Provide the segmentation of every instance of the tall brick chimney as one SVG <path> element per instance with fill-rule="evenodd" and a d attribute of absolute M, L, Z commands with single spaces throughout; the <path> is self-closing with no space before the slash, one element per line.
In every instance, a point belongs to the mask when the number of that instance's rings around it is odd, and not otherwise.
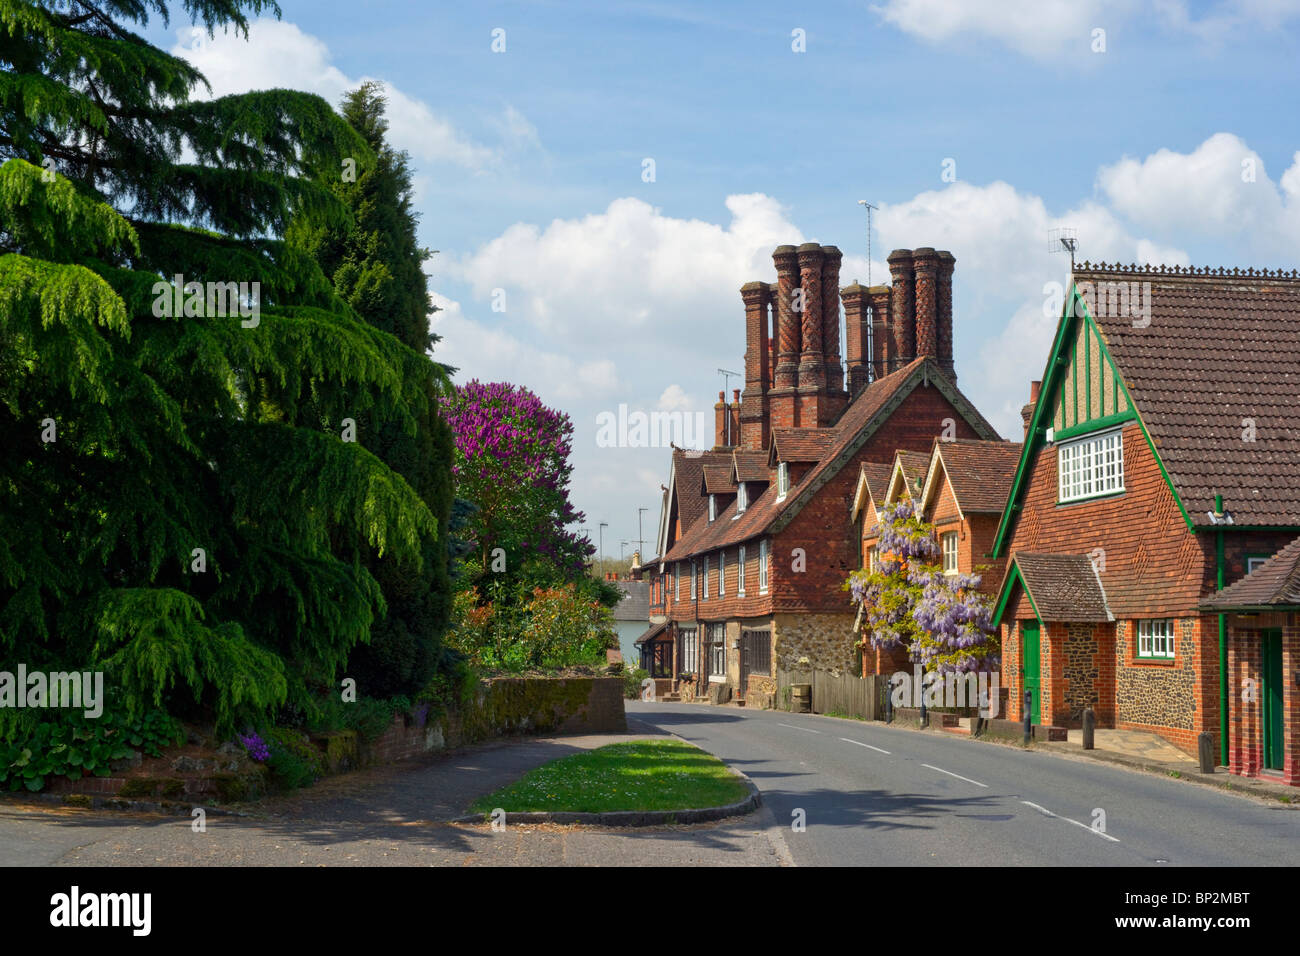
<path fill-rule="evenodd" d="M 847 397 L 840 351 L 840 296 L 839 279 L 842 257 L 842 253 L 836 246 L 824 246 L 821 276 L 822 302 L 822 350 L 824 358 L 824 374 L 827 392 L 827 413 L 832 419 L 837 417 L 847 403 Z"/>
<path fill-rule="evenodd" d="M 870 344 L 870 300 L 867 288 L 855 282 L 840 291 L 844 307 L 845 321 L 845 354 L 848 376 L 848 390 L 850 397 L 856 396 L 871 380 L 870 363 L 873 357 L 869 354 Z"/>
<path fill-rule="evenodd" d="M 1024 441 L 1027 443 L 1029 439 L 1029 434 L 1032 418 L 1041 393 L 1041 381 L 1036 380 L 1031 382 L 1030 402 L 1021 408 L 1024 431 Z"/>
<path fill-rule="evenodd" d="M 890 372 L 893 353 L 891 314 L 892 293 L 891 286 L 872 286 L 867 290 L 871 308 L 871 355 L 872 381 L 877 380 Z"/>
<path fill-rule="evenodd" d="M 952 382 L 956 382 L 956 376 L 954 360 L 952 299 L 952 278 L 955 266 L 955 258 L 949 251 L 938 251 L 939 262 L 937 273 L 937 342 L 939 363 Z"/>
<path fill-rule="evenodd" d="M 822 303 L 821 276 L 824 254 L 820 244 L 809 242 L 798 247 L 798 260 L 802 307 L 802 347 L 798 371 L 798 384 L 800 393 L 823 391 L 826 384 L 823 351 Z"/>
<path fill-rule="evenodd" d="M 911 362 L 916 356 L 915 282 L 911 250 L 899 249 L 891 252 L 887 259 L 892 279 L 892 295 L 890 319 L 893 334 L 892 351 L 888 371 L 893 372 Z"/>
<path fill-rule="evenodd" d="M 755 281 L 744 284 L 740 292 L 745 305 L 746 324 L 745 385 L 739 411 L 739 445 L 749 450 L 761 450 L 768 446 L 768 394 L 771 372 L 769 364 L 772 356 L 768 315 L 771 302 L 771 295 L 768 283 Z"/>
<path fill-rule="evenodd" d="M 793 295 L 799 284 L 798 255 L 793 245 L 781 245 L 774 251 L 773 258 L 777 273 L 776 319 L 777 357 L 773 388 L 769 390 L 769 427 L 792 427 L 798 425 L 796 391 L 799 381 L 800 352 L 802 340 L 802 314 L 793 310 Z"/>
<path fill-rule="evenodd" d="M 936 250 L 930 247 L 923 247 L 913 250 L 912 257 L 915 286 L 915 357 L 923 356 L 938 360 L 937 282 L 939 259 Z"/>
<path fill-rule="evenodd" d="M 725 391 L 719 391 L 718 400 L 715 404 L 715 449 L 727 447 L 729 445 L 727 433 L 727 428 L 730 417 L 730 410 L 725 401 Z"/>
<path fill-rule="evenodd" d="M 741 391 L 738 387 L 733 392 L 733 397 L 728 411 L 729 419 L 729 425 L 730 447 L 738 447 L 741 442 L 740 416 L 741 410 Z"/>

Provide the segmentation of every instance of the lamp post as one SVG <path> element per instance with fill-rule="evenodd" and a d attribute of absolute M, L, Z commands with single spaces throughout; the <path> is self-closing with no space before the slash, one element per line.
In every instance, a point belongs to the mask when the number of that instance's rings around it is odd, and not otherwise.
<path fill-rule="evenodd" d="M 602 575 L 603 573 L 603 529 L 608 526 L 608 522 L 600 522 L 599 525 L 599 536 L 598 534 L 599 544 L 598 554 L 600 561 Z"/>

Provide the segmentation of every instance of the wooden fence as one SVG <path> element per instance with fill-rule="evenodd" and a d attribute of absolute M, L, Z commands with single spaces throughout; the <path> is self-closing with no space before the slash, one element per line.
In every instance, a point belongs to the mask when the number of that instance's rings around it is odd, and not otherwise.
<path fill-rule="evenodd" d="M 884 695 L 888 686 L 887 677 L 874 674 L 864 678 L 850 673 L 835 675 L 828 671 L 816 670 L 785 670 L 777 668 L 777 708 L 788 711 L 792 708 L 789 687 L 794 684 L 812 684 L 812 712 L 825 714 L 830 713 L 872 720 L 883 719 Z"/>

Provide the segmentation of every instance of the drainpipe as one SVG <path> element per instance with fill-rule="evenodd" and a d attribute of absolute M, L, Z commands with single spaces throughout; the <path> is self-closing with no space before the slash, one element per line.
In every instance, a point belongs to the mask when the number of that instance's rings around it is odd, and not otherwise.
<path fill-rule="evenodd" d="M 1228 722 L 1227 642 L 1226 614 L 1220 611 L 1218 618 L 1219 699 L 1221 750 L 1221 763 L 1226 767 L 1229 763 Z M 1224 534 L 1221 524 L 1216 532 L 1216 572 L 1217 590 L 1225 587 Z M 1223 501 L 1221 493 L 1215 495 L 1215 510 L 1217 515 L 1223 515 Z"/>

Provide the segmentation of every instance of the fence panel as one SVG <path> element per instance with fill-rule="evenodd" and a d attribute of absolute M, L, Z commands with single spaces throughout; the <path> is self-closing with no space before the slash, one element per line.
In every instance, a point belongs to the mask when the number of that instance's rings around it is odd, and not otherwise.
<path fill-rule="evenodd" d="M 835 675 L 828 671 L 818 670 L 787 670 L 778 668 L 776 672 L 777 686 L 777 705 L 780 710 L 791 710 L 789 687 L 794 684 L 806 683 L 812 685 L 812 709 L 814 713 L 832 713 L 872 720 L 882 719 L 882 692 L 887 683 L 883 677 L 874 674 L 864 678 L 850 673 Z"/>

